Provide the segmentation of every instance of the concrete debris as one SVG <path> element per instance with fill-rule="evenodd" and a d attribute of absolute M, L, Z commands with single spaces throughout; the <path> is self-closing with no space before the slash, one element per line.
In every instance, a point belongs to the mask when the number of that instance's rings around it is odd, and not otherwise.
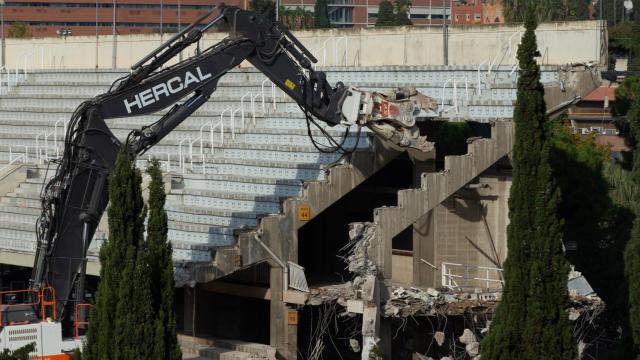
<path fill-rule="evenodd" d="M 573 308 L 569 308 L 568 311 L 568 317 L 570 321 L 574 321 L 578 319 L 580 317 L 580 313 L 577 309 Z"/>
<path fill-rule="evenodd" d="M 477 341 L 477 339 L 475 335 L 470 329 L 466 328 L 465 328 L 462 335 L 462 336 L 459 337 L 460 344 L 461 343 L 466 345 L 471 344 Z"/>
<path fill-rule="evenodd" d="M 441 331 L 438 331 L 434 333 L 434 338 L 438 346 L 442 346 L 446 337 L 445 338 L 445 333 Z"/>
<path fill-rule="evenodd" d="M 421 289 L 414 287 L 407 288 L 401 287 L 393 287 L 391 291 L 391 295 L 384 306 L 384 317 L 404 317 L 418 315 L 427 315 L 427 316 L 439 314 L 450 315 L 457 315 L 465 313 L 466 309 L 471 309 L 476 313 L 492 312 L 497 302 L 495 299 L 500 297 L 496 295 L 488 296 L 475 296 L 475 293 L 460 292 L 454 293 L 443 292 L 433 289 Z M 489 300 L 482 300 L 485 298 Z"/>
<path fill-rule="evenodd" d="M 375 235 L 376 225 L 367 221 L 366 223 L 353 223 L 349 225 L 349 241 L 339 252 L 346 254 L 343 259 L 348 265 L 348 270 L 355 275 L 377 275 L 377 270 L 373 262 L 369 259 L 368 252 L 371 241 Z"/>
<path fill-rule="evenodd" d="M 570 296 L 578 296 L 597 297 L 597 295 L 584 276 L 580 272 L 576 271 L 570 271 L 567 285 Z"/>
<path fill-rule="evenodd" d="M 356 353 L 360 352 L 361 350 L 360 344 L 358 340 L 356 339 L 349 339 L 349 344 L 352 351 Z"/>
<path fill-rule="evenodd" d="M 439 360 L 455 360 L 451 357 L 447 356 L 445 357 L 443 357 Z"/>
<path fill-rule="evenodd" d="M 347 301 L 350 299 L 355 299 L 355 292 L 351 281 L 346 283 L 323 286 L 310 289 L 309 297 L 307 303 L 309 305 L 315 306 L 327 303 L 335 302 L 347 308 Z"/>
<path fill-rule="evenodd" d="M 479 354 L 479 342 L 473 342 L 471 343 L 466 345 L 465 348 L 469 356 L 473 358 Z"/>

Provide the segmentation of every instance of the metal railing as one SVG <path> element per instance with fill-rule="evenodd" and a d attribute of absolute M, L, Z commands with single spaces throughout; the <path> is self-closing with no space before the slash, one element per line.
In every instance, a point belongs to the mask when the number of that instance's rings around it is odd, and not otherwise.
<path fill-rule="evenodd" d="M 503 269 L 493 267 L 475 266 L 471 266 L 455 263 L 443 262 L 441 268 L 441 282 L 442 286 L 450 289 L 457 290 L 464 288 L 473 288 L 478 287 L 477 285 L 484 282 L 485 288 L 487 289 L 491 288 L 491 285 L 496 285 L 501 288 L 504 284 L 503 276 L 502 275 Z"/>

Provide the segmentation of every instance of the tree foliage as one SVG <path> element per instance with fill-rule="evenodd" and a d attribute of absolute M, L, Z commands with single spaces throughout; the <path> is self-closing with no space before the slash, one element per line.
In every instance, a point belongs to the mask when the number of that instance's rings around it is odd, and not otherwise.
<path fill-rule="evenodd" d="M 504 265 L 505 282 L 502 299 L 498 306 L 488 335 L 482 342 L 482 358 L 491 360 L 522 359 L 563 359 L 570 360 L 576 358 L 576 350 L 572 335 L 572 331 L 565 309 L 567 302 L 567 278 L 569 267 L 562 250 L 562 226 L 558 214 L 560 192 L 554 179 L 549 161 L 551 145 L 545 112 L 544 89 L 540 82 L 540 70 L 535 60 L 537 49 L 535 33 L 536 23 L 533 8 L 529 8 L 525 24 L 526 30 L 518 54 L 520 70 L 517 99 L 514 111 L 514 120 L 516 128 L 513 155 L 513 181 L 509 198 L 508 255 Z"/>
<path fill-rule="evenodd" d="M 255 12 L 262 15 L 268 19 L 275 21 L 275 16 L 276 10 L 274 2 L 269 0 L 250 0 L 250 9 Z"/>
<path fill-rule="evenodd" d="M 156 331 L 155 339 L 156 343 L 155 359 L 163 359 L 180 360 L 182 356 L 176 334 L 176 320 L 173 306 L 174 300 L 174 290 L 175 286 L 173 274 L 172 247 L 167 238 L 168 226 L 168 218 L 164 207 L 166 198 L 163 179 L 158 161 L 153 160 L 147 171 L 151 179 L 149 186 L 149 215 L 147 223 L 148 272 L 154 275 L 151 279 L 151 286 L 153 301 L 153 312 L 158 315 L 155 321 Z"/>
<path fill-rule="evenodd" d="M 381 26 L 379 27 L 390 26 L 396 26 L 395 19 L 394 8 L 392 3 L 388 0 L 384 0 L 380 2 L 379 7 L 377 19 L 375 26 Z"/>
<path fill-rule="evenodd" d="M 171 262 L 171 248 L 166 240 L 167 222 L 164 210 L 164 190 L 158 190 L 163 185 L 158 183 L 158 169 L 152 166 L 152 181 L 150 192 L 150 208 L 147 231 L 148 239 L 144 239 L 144 222 L 147 210 L 142 197 L 141 183 L 142 176 L 136 168 L 134 158 L 123 150 L 118 155 L 114 171 L 109 179 L 109 197 L 110 203 L 108 211 L 109 237 L 100 250 L 101 278 L 96 296 L 96 308 L 91 311 L 86 347 L 82 357 L 89 360 L 128 359 L 180 359 L 181 355 L 177 344 L 175 330 L 175 316 L 173 312 L 173 270 Z"/>
<path fill-rule="evenodd" d="M 281 5 L 279 12 L 279 21 L 286 26 L 289 30 L 299 30 L 310 29 L 314 27 L 314 15 L 312 12 L 305 9 L 301 7 L 296 7 L 295 9 L 287 8 Z"/>
<path fill-rule="evenodd" d="M 623 252 L 629 236 L 633 215 L 629 210 L 626 202 L 622 201 L 628 188 L 622 168 L 610 164 L 609 147 L 597 144 L 595 133 L 585 137 L 571 133 L 567 125 L 561 119 L 552 123 L 551 130 L 552 139 L 551 162 L 552 168 L 561 190 L 562 200 L 559 209 L 560 216 L 564 221 L 563 238 L 568 242 L 577 244 L 577 249 L 569 253 L 570 260 L 585 277 L 596 292 L 604 301 L 606 306 L 602 317 L 608 320 L 589 330 L 594 332 L 588 336 L 598 334 L 618 334 L 621 328 L 623 333 L 628 334 L 628 315 L 627 286 L 625 281 L 611 281 L 611 279 L 624 279 Z M 613 352 L 612 359 L 629 358 L 626 342 L 622 341 Z"/>
<path fill-rule="evenodd" d="M 28 360 L 30 353 L 36 350 L 36 343 L 31 343 L 13 351 L 7 350 L 9 349 L 4 349 L 0 354 L 0 360 Z"/>
<path fill-rule="evenodd" d="M 614 60 L 618 58 L 629 58 L 628 66 L 629 70 L 640 70 L 640 22 L 625 22 L 611 27 L 609 30 L 609 53 L 611 66 L 614 66 Z"/>
<path fill-rule="evenodd" d="M 410 14 L 409 9 L 412 3 L 408 0 L 396 0 L 394 5 L 395 9 L 396 25 L 403 26 L 410 25 L 414 25 L 410 19 Z"/>
<path fill-rule="evenodd" d="M 327 0 L 317 0 L 314 5 L 313 22 L 315 28 L 329 28 L 331 24 L 330 23 L 328 12 L 328 5 Z"/>
<path fill-rule="evenodd" d="M 8 37 L 11 38 L 16 38 L 23 39 L 30 38 L 32 37 L 32 33 L 30 27 L 20 21 L 16 21 L 9 27 L 8 32 Z"/>
<path fill-rule="evenodd" d="M 409 9 L 412 3 L 408 0 L 397 0 L 393 3 L 388 0 L 383 0 L 379 5 L 377 20 L 375 26 L 399 26 L 412 25 L 409 15 Z"/>
<path fill-rule="evenodd" d="M 624 262 L 626 278 L 628 285 L 629 322 L 631 330 L 631 337 L 633 344 L 633 351 L 635 358 L 640 360 L 640 197 L 637 189 L 640 185 L 640 150 L 638 146 L 640 139 L 640 78 L 632 77 L 626 79 L 616 91 L 616 98 L 620 103 L 613 109 L 616 114 L 624 116 L 623 125 L 627 131 L 626 138 L 633 146 L 633 163 L 629 175 L 630 189 L 627 195 L 629 206 L 636 216 L 632 226 L 630 236 L 624 252 Z"/>
<path fill-rule="evenodd" d="M 506 21 L 512 23 L 519 23 L 525 21 L 525 15 L 527 7 L 531 5 L 535 7 L 535 13 L 538 22 L 558 21 L 584 20 L 588 19 L 588 7 L 589 1 L 583 0 L 503 0 L 504 13 Z"/>

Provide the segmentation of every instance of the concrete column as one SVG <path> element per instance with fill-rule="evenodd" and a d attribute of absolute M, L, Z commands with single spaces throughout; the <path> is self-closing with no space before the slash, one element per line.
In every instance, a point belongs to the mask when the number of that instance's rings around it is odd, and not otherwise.
<path fill-rule="evenodd" d="M 413 277 L 415 285 L 425 287 L 436 287 L 438 274 L 435 254 L 436 250 L 435 237 L 435 210 L 431 210 L 419 219 L 412 225 L 413 229 Z"/>
<path fill-rule="evenodd" d="M 281 268 L 276 266 L 272 266 L 270 272 L 270 287 L 271 293 L 270 316 L 270 345 L 274 347 L 283 359 L 296 359 L 297 351 L 297 324 L 288 325 L 288 316 L 289 308 L 283 300 L 283 272 Z"/>
<path fill-rule="evenodd" d="M 195 288 L 185 287 L 184 290 L 184 325 L 183 334 L 195 336 L 195 319 L 194 314 L 196 301 L 195 296 Z"/>

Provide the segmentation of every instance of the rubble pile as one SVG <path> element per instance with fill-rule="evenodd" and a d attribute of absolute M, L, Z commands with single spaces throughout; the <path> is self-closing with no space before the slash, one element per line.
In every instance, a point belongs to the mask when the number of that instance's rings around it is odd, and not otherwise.
<path fill-rule="evenodd" d="M 440 315 L 460 315 L 470 311 L 477 313 L 489 313 L 493 311 L 500 297 L 500 293 L 468 292 L 440 291 L 432 288 L 422 289 L 414 287 L 407 288 L 401 287 L 392 287 L 390 298 L 384 303 L 384 317 L 391 317 L 425 316 Z"/>

